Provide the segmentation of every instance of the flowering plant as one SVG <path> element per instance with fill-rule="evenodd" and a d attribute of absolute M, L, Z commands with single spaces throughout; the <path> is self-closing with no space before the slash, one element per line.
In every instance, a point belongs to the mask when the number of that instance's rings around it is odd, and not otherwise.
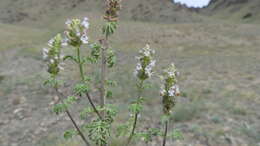
<path fill-rule="evenodd" d="M 47 70 L 51 77 L 44 84 L 52 86 L 59 98 L 53 104 L 53 111 L 57 114 L 66 113 L 75 128 L 64 133 L 64 138 L 68 139 L 76 135 L 80 136 L 87 146 L 90 146 L 93 142 L 97 145 L 104 146 L 108 145 L 115 116 L 117 115 L 118 111 L 115 105 L 106 103 L 107 97 L 113 93 L 108 90 L 108 86 L 115 85 L 114 81 L 108 79 L 107 74 L 110 68 L 114 66 L 116 62 L 116 57 L 114 51 L 110 46 L 109 41 L 110 36 L 114 33 L 117 27 L 118 23 L 119 10 L 121 9 L 120 0 L 107 0 L 107 5 L 104 17 L 105 23 L 102 29 L 102 37 L 95 43 L 90 43 L 88 36 L 89 22 L 88 18 L 67 20 L 64 35 L 59 34 L 49 41 L 48 48 L 43 48 L 43 57 L 46 62 L 48 68 Z M 166 127 L 163 135 L 160 129 L 150 128 L 146 131 L 137 132 L 137 126 L 138 120 L 142 111 L 145 99 L 142 95 L 146 88 L 144 83 L 149 79 L 151 79 L 155 73 L 154 68 L 156 62 L 154 58 L 155 56 L 155 52 L 148 44 L 140 50 L 137 58 L 137 64 L 133 74 L 137 79 L 137 97 L 129 106 L 130 117 L 128 121 L 116 127 L 116 137 L 129 135 L 126 145 L 130 144 L 133 138 L 140 138 L 148 143 L 156 136 L 163 136 L 163 146 L 166 144 L 168 120 L 165 123 Z M 175 97 L 179 95 L 179 88 L 177 84 L 177 79 L 178 73 L 173 63 L 163 74 L 163 79 L 164 83 L 161 90 L 163 109 L 164 115 L 169 116 L 173 107 L 175 104 Z M 71 61 L 77 65 L 78 67 L 80 79 L 74 86 L 71 95 L 65 95 L 60 89 L 62 86 L 62 82 L 59 78 L 60 71 L 63 70 L 63 65 L 67 60 Z M 92 78 L 85 73 L 85 65 L 89 63 L 94 64 L 100 67 L 100 79 L 98 88 L 100 93 L 99 95 L 100 99 L 98 105 L 92 100 L 91 89 Z M 85 107 L 80 113 L 80 117 L 85 123 L 80 126 L 70 111 L 70 108 L 77 102 L 80 97 L 85 97 L 91 105 Z M 74 55 L 61 55 L 62 49 L 67 46 L 74 48 Z M 90 54 L 88 57 L 84 57 L 81 49 L 83 45 L 87 45 L 90 50 Z M 85 137 L 85 133 L 89 134 Z"/>

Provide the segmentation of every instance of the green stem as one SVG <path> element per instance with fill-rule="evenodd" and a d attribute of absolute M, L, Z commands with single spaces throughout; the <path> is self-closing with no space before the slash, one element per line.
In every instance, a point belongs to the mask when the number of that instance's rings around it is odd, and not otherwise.
<path fill-rule="evenodd" d="M 134 121 L 131 133 L 127 141 L 127 146 L 129 145 L 135 133 L 135 131 L 136 127 L 139 114 L 139 112 L 136 112 L 134 117 Z M 143 84 L 144 80 L 141 80 L 140 85 L 138 85 L 138 101 L 141 97 L 141 96 L 143 89 Z"/>
<path fill-rule="evenodd" d="M 77 47 L 77 61 L 79 62 L 77 62 L 79 66 L 81 81 L 84 82 L 85 82 L 84 74 L 84 70 L 82 61 L 81 56 L 80 47 Z M 94 103 L 91 98 L 90 94 L 87 92 L 85 93 L 87 98 L 91 105 L 94 110 L 94 111 L 98 116 L 101 120 L 103 119 L 101 115 L 97 109 Z"/>
<path fill-rule="evenodd" d="M 168 129 L 168 121 L 165 121 L 165 129 L 163 137 L 163 145 L 161 146 L 166 146 L 166 142 Z"/>
<path fill-rule="evenodd" d="M 105 106 L 106 102 L 106 91 L 105 87 L 106 77 L 106 51 L 105 53 L 106 49 L 107 48 L 102 48 L 101 57 L 101 93 L 100 97 L 101 103 L 101 108 L 103 108 Z M 102 112 L 102 116 L 104 119 L 105 115 L 105 112 Z"/>
<path fill-rule="evenodd" d="M 73 124 L 73 125 L 84 142 L 85 142 L 86 146 L 90 146 L 90 144 L 87 140 L 83 133 L 80 129 L 79 127 L 72 116 L 69 110 L 67 108 L 65 111 L 67 115 Z M 56 84 L 55 87 L 54 86 L 56 92 L 58 96 L 61 100 L 61 101 L 64 105 L 63 99 L 67 98 L 62 94 L 62 93 L 58 91 L 58 87 Z"/>
<path fill-rule="evenodd" d="M 83 65 L 82 63 L 80 53 L 81 55 L 80 48 L 81 47 L 77 47 L 77 59 L 80 71 L 80 75 L 82 80 L 84 81 L 85 79 L 84 78 Z"/>
<path fill-rule="evenodd" d="M 103 41 L 101 41 L 101 44 L 103 44 L 103 47 L 101 49 L 101 80 L 100 97 L 101 102 L 100 104 L 101 108 L 105 108 L 104 107 L 106 103 L 106 86 L 105 86 L 107 78 L 107 56 L 106 52 L 109 47 L 108 41 L 108 37 L 107 35 Z M 104 111 L 101 113 L 101 117 L 104 119 L 106 115 L 106 112 Z M 107 146 L 107 144 L 101 144 L 101 146 Z M 103 134 L 103 136 L 105 140 L 105 136 Z"/>

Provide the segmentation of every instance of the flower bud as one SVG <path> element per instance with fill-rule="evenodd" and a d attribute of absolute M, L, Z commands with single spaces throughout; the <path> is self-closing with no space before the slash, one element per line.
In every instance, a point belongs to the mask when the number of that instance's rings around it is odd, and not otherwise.
<path fill-rule="evenodd" d="M 48 72 L 53 75 L 57 75 L 61 69 L 63 69 L 63 66 L 62 68 L 61 64 L 63 58 L 61 54 L 61 51 L 62 39 L 60 34 L 57 34 L 54 38 L 49 41 L 48 42 L 48 48 L 43 48 L 43 59 L 47 62 L 48 68 Z"/>
<path fill-rule="evenodd" d="M 107 4 L 105 13 L 104 18 L 106 20 L 110 22 L 115 22 L 118 20 L 119 12 L 120 8 L 121 10 L 121 0 L 107 0 Z"/>

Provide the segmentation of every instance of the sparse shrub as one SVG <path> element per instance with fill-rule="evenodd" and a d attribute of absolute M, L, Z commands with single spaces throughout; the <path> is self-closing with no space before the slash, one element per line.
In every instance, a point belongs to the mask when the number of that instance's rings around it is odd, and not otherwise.
<path fill-rule="evenodd" d="M 174 112 L 172 116 L 172 119 L 176 122 L 181 122 L 188 121 L 192 120 L 192 119 L 197 117 L 201 111 L 201 107 L 203 107 L 203 102 L 199 101 L 192 101 L 192 102 L 184 104 L 178 104 L 175 108 Z"/>
<path fill-rule="evenodd" d="M 244 123 L 241 125 L 240 132 L 244 134 L 253 140 L 257 142 L 259 142 L 260 136 L 260 131 L 259 129 L 254 127 L 254 126 L 248 124 L 248 123 Z"/>
<path fill-rule="evenodd" d="M 188 94 L 185 92 L 181 92 L 180 95 L 182 97 L 188 97 Z"/>
<path fill-rule="evenodd" d="M 210 89 L 203 89 L 202 93 L 205 94 L 211 94 L 212 92 L 212 90 Z"/>
<path fill-rule="evenodd" d="M 48 42 L 48 48 L 43 48 L 43 57 L 46 62 L 48 68 L 49 78 L 45 83 L 54 89 L 59 98 L 54 104 L 53 108 L 53 112 L 57 114 L 66 113 L 75 128 L 67 130 L 63 134 L 65 139 L 70 139 L 76 135 L 80 136 L 87 146 L 95 144 L 100 146 L 113 145 L 117 145 L 115 140 L 111 140 L 112 136 L 119 139 L 123 136 L 129 135 L 125 145 L 131 144 L 133 138 L 142 140 L 147 144 L 152 141 L 154 137 L 163 136 L 163 146 L 165 146 L 168 137 L 178 138 L 182 138 L 181 132 L 175 130 L 168 135 L 168 128 L 170 117 L 176 104 L 176 97 L 180 95 L 179 87 L 177 84 L 177 78 L 179 74 L 173 62 L 162 74 L 161 78 L 163 82 L 160 94 L 162 98 L 162 103 L 163 111 L 162 122 L 165 126 L 163 130 L 155 128 L 147 128 L 147 130 L 138 131 L 137 126 L 144 123 L 140 123 L 139 118 L 144 106 L 145 102 L 143 95 L 145 91 L 149 90 L 150 86 L 148 80 L 155 76 L 154 65 L 155 67 L 155 52 L 148 44 L 140 50 L 137 59 L 137 63 L 134 75 L 137 81 L 136 86 L 137 92 L 137 96 L 129 105 L 129 118 L 125 123 L 115 125 L 115 129 L 111 128 L 118 111 L 116 104 L 108 104 L 106 100 L 114 95 L 111 87 L 117 86 L 116 82 L 108 78 L 108 73 L 109 69 L 115 66 L 116 62 L 115 50 L 110 46 L 110 38 L 114 33 L 118 26 L 118 17 L 121 6 L 119 0 L 107 0 L 106 10 L 103 18 L 105 22 L 102 29 L 102 36 L 98 41 L 94 42 L 89 41 L 88 35 L 89 25 L 88 18 L 80 19 L 73 19 L 66 21 L 66 29 L 64 35 L 58 34 Z M 80 79 L 71 87 L 72 95 L 65 95 L 61 90 L 65 81 L 61 80 L 60 74 L 64 69 L 63 64 L 70 60 L 78 67 Z M 85 123 L 80 126 L 69 110 L 80 101 L 79 99 L 83 100 L 83 97 L 87 99 L 91 106 L 86 106 L 80 113 L 80 118 Z M 101 70 L 98 75 L 93 76 L 87 75 L 84 67 L 91 64 L 94 65 Z M 179 113 L 179 114 L 187 114 L 190 117 L 197 113 L 197 107 L 191 106 L 185 113 Z M 98 105 L 93 101 L 92 92 L 96 87 L 99 92 L 99 103 Z M 68 46 L 73 50 L 74 54 L 70 55 L 63 55 L 63 48 Z M 82 46 L 87 45 L 91 53 L 86 56 L 82 53 Z M 92 85 L 97 83 L 96 78 L 98 78 L 98 87 Z M 117 131 L 113 134 L 112 130 Z M 179 117 L 177 107 L 177 115 Z"/>
<path fill-rule="evenodd" d="M 219 116 L 215 115 L 211 117 L 211 119 L 215 124 L 216 122 L 216 124 L 221 122 L 222 120 Z"/>
<path fill-rule="evenodd" d="M 0 75 L 0 83 L 4 80 L 5 76 L 4 75 Z"/>
<path fill-rule="evenodd" d="M 247 114 L 247 110 L 243 107 L 239 106 L 234 106 L 231 110 L 234 114 L 241 115 L 245 116 Z"/>

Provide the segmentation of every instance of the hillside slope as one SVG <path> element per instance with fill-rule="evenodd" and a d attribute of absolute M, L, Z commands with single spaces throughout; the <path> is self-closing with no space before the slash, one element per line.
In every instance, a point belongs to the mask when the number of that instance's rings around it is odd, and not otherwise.
<path fill-rule="evenodd" d="M 94 9 L 97 9 L 101 1 L 99 0 L 96 1 L 92 0 L 18 0 L 20 1 L 14 0 L 1 0 L 0 3 L 0 22 L 5 23 L 15 23 L 23 21 L 36 21 L 41 20 L 45 17 L 61 16 L 66 15 L 75 9 L 87 11 L 94 11 Z"/>
<path fill-rule="evenodd" d="M 200 10 L 201 14 L 209 15 L 210 16 L 214 16 L 218 18 L 227 19 L 236 21 L 249 22 L 259 22 L 260 16 L 260 1 L 258 0 L 211 0 L 211 1 L 208 6 Z"/>
<path fill-rule="evenodd" d="M 23 21 L 36 21 L 41 20 L 45 17 L 61 16 L 68 15 L 72 11 L 79 13 L 92 12 L 96 13 L 102 11 L 101 9 L 103 5 L 103 0 L 39 0 L 2 0 L 0 3 L 0 22 L 5 23 L 15 23 Z M 122 3 L 123 7 L 121 15 L 124 19 L 129 19 L 147 21 L 165 22 L 169 23 L 176 22 L 195 22 L 202 21 L 202 18 L 195 13 L 192 13 L 191 10 L 186 7 L 179 4 L 174 3 L 169 0 L 130 0 L 123 0 Z"/>

